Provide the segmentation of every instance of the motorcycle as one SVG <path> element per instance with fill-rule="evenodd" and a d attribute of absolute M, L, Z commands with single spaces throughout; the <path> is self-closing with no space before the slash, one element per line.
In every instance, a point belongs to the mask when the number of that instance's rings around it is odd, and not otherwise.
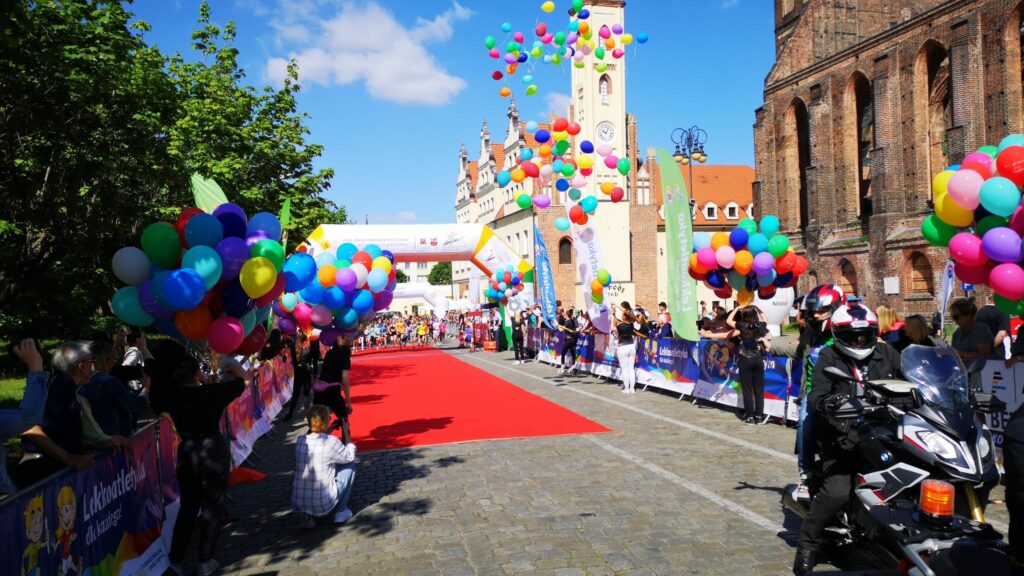
<path fill-rule="evenodd" d="M 900 568 L 898 573 L 931 576 L 946 574 L 1009 573 L 1006 546 L 997 530 L 985 522 L 983 503 L 999 479 L 990 432 L 976 413 L 1003 412 L 1006 404 L 992 394 L 969 391 L 966 368 L 952 348 L 912 345 L 905 349 L 901 357 L 904 380 L 859 381 L 839 368 L 826 368 L 826 373 L 834 378 L 854 382 L 863 388 L 863 397 L 853 398 L 823 416 L 839 429 L 856 431 L 859 463 L 850 500 L 830 531 L 838 547 L 853 545 L 860 549 L 869 547 L 879 568 Z M 798 498 L 794 486 L 784 492 L 783 505 L 805 518 L 811 500 Z M 979 573 L 978 566 L 990 564 L 991 568 Z"/>

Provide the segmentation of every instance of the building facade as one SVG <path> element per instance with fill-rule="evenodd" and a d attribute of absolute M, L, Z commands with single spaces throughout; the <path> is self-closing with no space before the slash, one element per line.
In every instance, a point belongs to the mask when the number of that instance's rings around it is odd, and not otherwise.
<path fill-rule="evenodd" d="M 931 177 L 984 144 L 997 143 L 1007 134 L 1024 131 L 1021 46 L 1022 3 L 1004 0 L 855 0 L 839 3 L 828 0 L 775 0 L 776 62 L 765 80 L 764 105 L 755 112 L 755 200 L 760 212 L 777 214 L 793 243 L 812 263 L 799 288 L 806 289 L 817 283 L 836 282 L 874 306 L 886 304 L 904 313 L 932 313 L 947 250 L 929 246 L 920 235 L 919 224 L 932 210 Z"/>

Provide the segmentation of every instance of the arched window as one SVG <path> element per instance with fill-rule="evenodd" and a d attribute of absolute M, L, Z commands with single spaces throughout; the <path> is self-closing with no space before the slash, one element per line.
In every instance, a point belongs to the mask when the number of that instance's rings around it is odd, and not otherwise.
<path fill-rule="evenodd" d="M 810 134 L 809 119 L 806 106 L 803 101 L 798 98 L 793 100 L 786 115 L 781 150 L 784 178 L 783 182 L 782 211 L 786 219 L 783 225 L 791 225 L 796 222 L 800 230 L 804 230 L 809 222 L 809 205 L 807 175 L 807 170 L 810 166 Z M 797 206 L 789 204 L 795 199 Z M 797 190 L 797 195 L 791 192 Z"/>
<path fill-rule="evenodd" d="M 602 105 L 609 105 L 609 97 L 612 91 L 610 78 L 607 74 L 603 74 L 599 80 L 599 91 Z"/>
<path fill-rule="evenodd" d="M 918 141 L 924 143 L 926 170 L 922 177 L 923 190 L 931 190 L 930 182 L 932 175 L 943 169 L 949 162 L 946 140 L 946 132 L 953 126 L 952 97 L 952 85 L 950 75 L 950 62 L 948 52 L 943 45 L 933 40 L 928 40 L 919 51 L 915 67 L 915 117 L 922 120 L 922 124 L 917 130 Z"/>
<path fill-rule="evenodd" d="M 558 246 L 559 264 L 572 264 L 572 241 L 567 237 L 563 237 L 559 242 Z"/>
<path fill-rule="evenodd" d="M 838 282 L 839 286 L 843 288 L 847 295 L 857 295 L 857 272 L 852 262 L 844 258 L 840 262 L 837 268 Z"/>
<path fill-rule="evenodd" d="M 847 193 L 845 206 L 849 214 L 858 216 L 862 220 L 867 220 L 872 215 L 872 196 L 870 166 L 869 162 L 874 144 L 874 117 L 872 88 L 866 77 L 858 71 L 851 78 L 847 85 L 844 101 L 844 158 L 847 168 Z"/>
<path fill-rule="evenodd" d="M 521 252 L 521 256 L 526 259 L 531 252 L 532 247 L 530 240 L 528 231 L 523 231 L 523 242 Z"/>
<path fill-rule="evenodd" d="M 909 277 L 909 283 L 912 294 L 925 294 L 930 295 L 934 294 L 934 274 L 929 261 L 923 254 L 916 252 L 907 260 L 907 265 Z"/>

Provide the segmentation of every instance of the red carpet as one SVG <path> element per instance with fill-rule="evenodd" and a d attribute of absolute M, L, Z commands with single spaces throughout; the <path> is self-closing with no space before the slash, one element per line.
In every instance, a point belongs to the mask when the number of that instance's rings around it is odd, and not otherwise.
<path fill-rule="evenodd" d="M 361 452 L 478 440 L 608 432 L 609 429 L 440 351 L 426 351 L 406 353 L 396 352 L 387 356 L 366 356 L 355 359 L 350 377 L 353 411 L 350 422 L 353 440 Z"/>

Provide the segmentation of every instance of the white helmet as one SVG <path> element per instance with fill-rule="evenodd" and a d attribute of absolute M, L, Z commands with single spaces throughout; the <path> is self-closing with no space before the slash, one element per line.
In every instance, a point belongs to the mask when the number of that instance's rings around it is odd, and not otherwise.
<path fill-rule="evenodd" d="M 870 309 L 857 303 L 852 303 L 839 307 L 833 314 L 831 320 L 831 327 L 836 346 L 841 352 L 849 357 L 859 360 L 864 360 L 870 357 L 874 351 L 879 333 L 878 321 L 877 317 Z"/>

